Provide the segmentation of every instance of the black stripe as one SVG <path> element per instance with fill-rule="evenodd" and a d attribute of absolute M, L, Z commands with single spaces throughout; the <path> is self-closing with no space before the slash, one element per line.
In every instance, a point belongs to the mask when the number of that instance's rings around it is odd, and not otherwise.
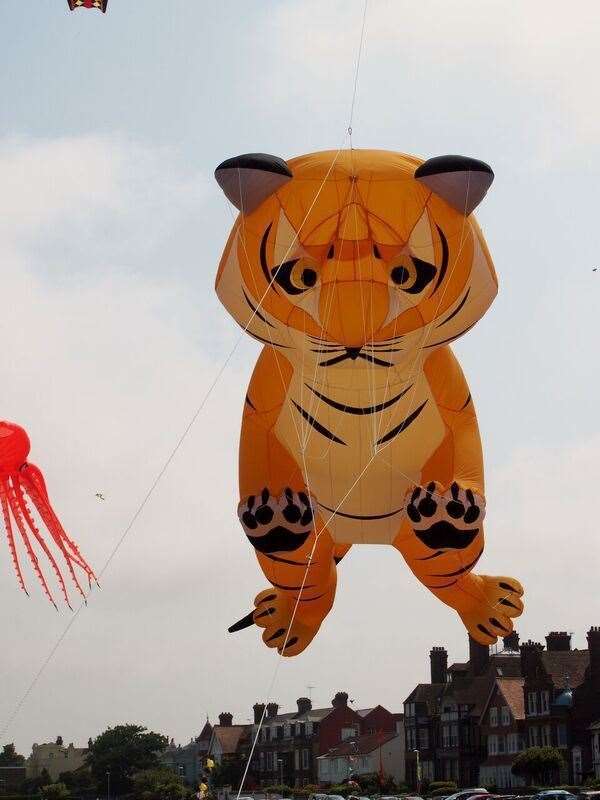
<path fill-rule="evenodd" d="M 390 407 L 412 388 L 412 385 L 405 389 L 400 393 L 391 399 L 375 405 L 367 407 L 361 407 L 347 406 L 327 397 L 319 392 L 308 384 L 305 384 L 317 397 L 333 408 L 346 413 L 358 415 L 364 415 L 376 413 Z"/>
<path fill-rule="evenodd" d="M 471 401 L 471 394 L 470 392 L 465 402 L 461 408 L 459 410 L 461 411 L 465 409 L 468 406 Z"/>
<path fill-rule="evenodd" d="M 270 222 L 262 238 L 260 246 L 260 261 L 263 272 L 268 285 L 278 295 L 277 287 L 273 284 L 273 280 L 268 267 L 266 256 L 266 248 L 269 234 L 273 223 Z"/>
<path fill-rule="evenodd" d="M 458 338 L 470 330 L 477 323 L 473 323 L 462 331 L 454 336 L 436 343 L 428 345 L 425 345 L 423 349 L 434 347 L 451 342 Z"/>
<path fill-rule="evenodd" d="M 427 577 L 454 577 L 462 574 L 471 570 L 475 565 L 481 557 L 483 553 L 483 548 L 475 559 L 469 564 L 454 572 L 449 573 L 437 574 L 433 574 Z"/>
<path fill-rule="evenodd" d="M 358 355 L 359 358 L 369 361 L 369 362 L 380 366 L 388 367 L 394 367 L 393 363 L 380 359 L 368 354 L 363 352 L 359 352 Z"/>
<path fill-rule="evenodd" d="M 491 638 L 495 637 L 494 636 L 487 628 L 480 624 L 478 624 L 477 627 L 480 631 Z"/>
<path fill-rule="evenodd" d="M 456 584 L 458 580 L 455 580 L 445 584 L 438 586 L 433 586 L 425 584 L 426 588 L 434 590 L 448 588 Z"/>
<path fill-rule="evenodd" d="M 257 308 L 253 305 L 244 289 L 242 289 L 245 298 L 248 305 L 256 316 L 262 321 L 270 327 L 275 329 L 275 326 L 266 319 Z"/>
<path fill-rule="evenodd" d="M 442 248 L 442 261 L 439 274 L 434 288 L 430 296 L 433 296 L 439 287 L 446 273 L 448 262 L 449 252 L 446 238 L 440 227 L 436 225 L 437 230 L 441 240 Z"/>
<path fill-rule="evenodd" d="M 251 408 L 256 411 L 256 409 L 249 397 L 248 394 L 247 394 L 245 398 L 245 401 L 250 407 Z"/>
<path fill-rule="evenodd" d="M 313 417 L 293 400 L 292 401 L 293 404 L 306 421 L 316 430 L 330 440 L 343 445 L 347 444 L 322 425 Z"/>
<path fill-rule="evenodd" d="M 469 296 L 470 290 L 470 286 L 466 292 L 462 300 L 459 305 L 452 313 L 436 326 L 438 328 L 444 325 L 460 312 Z"/>
<path fill-rule="evenodd" d="M 320 599 L 328 594 L 328 592 L 324 592 L 324 593 L 315 597 L 309 598 L 304 598 L 300 597 L 299 602 L 311 602 Z"/>
<path fill-rule="evenodd" d="M 418 417 L 429 400 L 425 400 L 420 406 L 400 423 L 381 438 L 377 442 L 378 445 L 383 444 L 391 440 L 398 434 L 402 432 L 411 425 L 414 420 Z"/>
<path fill-rule="evenodd" d="M 366 521 L 383 519 L 391 517 L 399 513 L 404 510 L 404 507 L 398 509 L 388 513 L 376 515 L 355 515 L 339 511 L 328 507 L 322 503 L 318 503 L 321 507 L 337 516 L 353 519 Z"/>
<path fill-rule="evenodd" d="M 437 558 L 438 557 L 446 552 L 446 551 L 442 550 L 438 550 L 433 554 L 422 558 L 416 559 L 422 561 L 426 561 Z"/>

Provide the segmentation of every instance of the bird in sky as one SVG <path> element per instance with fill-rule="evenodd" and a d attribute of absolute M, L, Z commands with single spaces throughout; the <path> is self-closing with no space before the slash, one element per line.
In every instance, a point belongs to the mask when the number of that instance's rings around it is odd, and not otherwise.
<path fill-rule="evenodd" d="M 95 495 L 96 498 L 102 501 L 106 500 L 105 499 L 104 495 L 100 492 L 97 492 Z"/>

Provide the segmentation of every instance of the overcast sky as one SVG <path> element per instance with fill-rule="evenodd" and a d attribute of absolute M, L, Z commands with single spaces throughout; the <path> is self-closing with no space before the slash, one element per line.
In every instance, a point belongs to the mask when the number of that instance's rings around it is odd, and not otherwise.
<path fill-rule="evenodd" d="M 55 509 L 94 566 L 102 567 L 234 344 L 239 332 L 215 298 L 212 282 L 232 216 L 211 175 L 217 162 L 241 152 L 262 151 L 286 157 L 339 146 L 347 127 L 363 0 L 230 0 L 224 3 L 175 0 L 110 0 L 108 12 L 68 11 L 66 0 L 3 0 L 0 4 L 0 215 L 2 374 L 0 416 L 24 424 L 33 439 L 32 460 L 43 467 Z M 597 35 L 600 9 L 594 0 L 580 0 L 575 7 L 554 1 L 370 0 L 354 124 L 354 145 L 392 149 L 426 157 L 457 152 L 491 162 L 497 179 L 478 212 L 500 277 L 500 295 L 483 321 L 456 346 L 478 409 L 487 469 L 487 545 L 482 572 L 515 575 L 526 585 L 526 612 L 517 625 L 522 638 L 541 639 L 549 629 L 573 631 L 575 646 L 584 647 L 587 628 L 600 623 L 599 534 L 595 512 L 600 462 L 598 323 L 600 284 L 598 231 L 600 130 Z M 28 755 L 32 743 L 62 738 L 80 745 L 112 723 L 139 722 L 185 743 L 224 709 L 245 723 L 255 701 L 264 700 L 278 658 L 252 629 L 230 637 L 225 631 L 266 584 L 237 520 L 237 444 L 243 396 L 259 348 L 245 336 L 180 451 L 103 577 L 101 589 L 77 618 L 4 736 Z M 453 661 L 466 656 L 466 634 L 457 616 L 419 586 L 392 548 L 356 546 L 341 567 L 336 605 L 307 653 L 282 663 L 271 698 L 290 709 L 310 684 L 316 705 L 328 704 L 335 691 L 346 689 L 358 708 L 380 703 L 397 712 L 414 684 L 428 679 L 430 646 L 445 644 Z M 1 729 L 68 623 L 69 610 L 54 611 L 28 571 L 31 598 L 19 592 L 7 549 L 0 553 Z"/>

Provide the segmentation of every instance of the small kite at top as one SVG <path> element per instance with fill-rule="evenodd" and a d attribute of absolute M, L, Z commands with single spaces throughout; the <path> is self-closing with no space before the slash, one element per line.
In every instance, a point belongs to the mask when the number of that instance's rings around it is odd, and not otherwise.
<path fill-rule="evenodd" d="M 106 13 L 107 6 L 108 4 L 108 0 L 67 0 L 70 10 L 72 11 L 82 7 L 91 9 L 95 8 L 100 10 L 104 13 Z"/>

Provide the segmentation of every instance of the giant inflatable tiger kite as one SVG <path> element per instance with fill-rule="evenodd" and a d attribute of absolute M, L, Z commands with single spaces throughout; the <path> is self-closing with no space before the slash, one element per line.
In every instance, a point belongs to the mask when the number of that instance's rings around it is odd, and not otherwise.
<path fill-rule="evenodd" d="M 302 652 L 313 639 L 334 601 L 338 564 L 353 544 L 386 544 L 398 549 L 421 584 L 458 613 L 473 639 L 488 645 L 509 633 L 522 609 L 522 587 L 514 578 L 479 575 L 472 572 L 483 553 L 484 485 L 481 445 L 473 402 L 466 380 L 450 346 L 482 317 L 497 293 L 497 277 L 482 233 L 472 213 L 492 184 L 493 172 L 485 162 L 461 156 L 442 156 L 426 160 L 387 151 L 352 150 L 316 153 L 288 160 L 263 154 L 247 154 L 222 162 L 215 175 L 226 196 L 240 211 L 223 254 L 216 280 L 217 295 L 235 320 L 263 346 L 246 395 L 240 446 L 240 520 L 270 586 L 256 597 L 254 610 L 229 630 L 237 630 L 253 623 L 263 628 L 263 642 L 289 657 Z"/>

